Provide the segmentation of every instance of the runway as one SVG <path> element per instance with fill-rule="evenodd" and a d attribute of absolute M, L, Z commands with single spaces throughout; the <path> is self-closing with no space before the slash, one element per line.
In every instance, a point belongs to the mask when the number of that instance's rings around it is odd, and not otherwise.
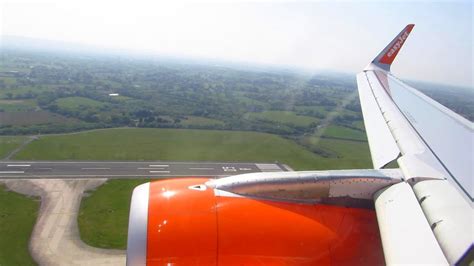
<path fill-rule="evenodd" d="M 72 178 L 136 178 L 159 177 L 178 177 L 183 176 L 206 177 L 218 177 L 248 173 L 257 172 L 265 172 L 286 171 L 291 170 L 283 165 L 276 163 L 236 163 L 214 162 L 175 162 L 153 161 L 141 162 L 119 161 L 13 161 L 0 161 L 0 178 L 5 179 L 28 179 L 37 178 L 41 179 Z"/>

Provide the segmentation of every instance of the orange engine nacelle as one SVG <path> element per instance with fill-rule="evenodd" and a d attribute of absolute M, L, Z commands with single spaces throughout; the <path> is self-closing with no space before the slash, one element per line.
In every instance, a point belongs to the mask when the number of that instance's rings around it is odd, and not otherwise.
<path fill-rule="evenodd" d="M 375 212 L 371 210 L 319 204 L 304 204 L 251 199 L 212 189 L 200 184 L 204 183 L 202 178 L 189 178 L 153 182 L 141 185 L 134 190 L 130 214 L 127 265 L 319 265 L 323 264 L 346 265 L 377 265 L 384 264 L 384 260 Z"/>

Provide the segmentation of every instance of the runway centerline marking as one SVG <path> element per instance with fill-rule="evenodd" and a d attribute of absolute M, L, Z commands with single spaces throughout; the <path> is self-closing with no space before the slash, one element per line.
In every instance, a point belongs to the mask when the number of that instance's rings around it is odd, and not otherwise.
<path fill-rule="evenodd" d="M 191 170 L 214 170 L 214 168 L 188 168 Z"/>
<path fill-rule="evenodd" d="M 169 167 L 169 165 L 149 165 L 149 167 Z"/>
<path fill-rule="evenodd" d="M 36 168 L 39 170 L 51 170 L 54 168 Z"/>
<path fill-rule="evenodd" d="M 151 173 L 170 173 L 170 171 L 148 171 Z"/>
<path fill-rule="evenodd" d="M 234 168 L 236 167 L 229 166 L 225 166 L 221 168 L 225 171 L 223 172 L 234 172 L 238 171 Z"/>
<path fill-rule="evenodd" d="M 110 170 L 110 168 L 81 168 L 81 170 Z"/>
<path fill-rule="evenodd" d="M 23 171 L 0 171 L 0 174 L 22 174 L 25 172 Z"/>
<path fill-rule="evenodd" d="M 32 165 L 28 164 L 18 164 L 12 165 L 14 164 L 10 164 L 6 166 L 9 167 L 29 167 Z"/>
<path fill-rule="evenodd" d="M 136 168 L 139 170 L 154 170 L 152 169 L 157 170 L 161 170 L 165 168 L 157 168 L 149 167 L 145 167 L 143 168 Z"/>

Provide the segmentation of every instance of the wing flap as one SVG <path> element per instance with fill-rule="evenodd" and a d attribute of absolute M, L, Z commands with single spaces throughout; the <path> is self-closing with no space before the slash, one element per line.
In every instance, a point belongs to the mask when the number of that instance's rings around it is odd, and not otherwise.
<path fill-rule="evenodd" d="M 421 264 L 428 265 L 449 265 L 438 243 L 410 186 L 405 181 L 391 186 L 376 193 L 374 197 L 377 218 L 379 226 L 386 264 L 389 265 Z"/>
<path fill-rule="evenodd" d="M 470 206 L 465 204 L 457 204 L 463 201 L 462 196 L 447 180 L 426 180 L 413 185 L 413 189 L 417 198 L 420 202 L 424 213 L 435 235 L 440 240 L 440 245 L 448 261 L 452 262 L 456 262 L 466 254 L 471 247 L 474 239 L 474 229 L 472 225 L 474 212 Z"/>

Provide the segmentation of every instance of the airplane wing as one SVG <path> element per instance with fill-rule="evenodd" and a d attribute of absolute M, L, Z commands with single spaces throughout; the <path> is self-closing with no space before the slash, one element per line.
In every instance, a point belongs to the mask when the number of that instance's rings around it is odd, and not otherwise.
<path fill-rule="evenodd" d="M 411 187 L 442 251 L 449 263 L 456 263 L 466 258 L 469 248 L 472 257 L 473 229 L 472 211 L 474 190 L 472 181 L 474 169 L 473 158 L 473 135 L 474 128 L 472 123 L 415 89 L 404 83 L 390 72 L 389 68 L 415 25 L 409 24 L 398 35 L 357 77 L 358 88 L 374 169 L 382 168 L 396 159 L 407 182 Z M 383 231 L 388 225 L 381 224 L 382 216 L 386 209 L 377 209 L 385 256 L 395 254 L 390 262 L 409 262 L 413 257 L 408 256 L 407 245 L 411 246 L 410 238 L 423 229 L 411 227 L 403 238 L 403 232 L 398 232 L 393 228 L 400 228 L 400 222 L 410 224 L 412 218 L 405 215 L 410 207 L 404 206 L 401 202 L 409 197 L 399 191 L 388 198 L 401 206 L 393 212 L 394 217 L 405 217 L 397 220 L 399 226 L 393 225 L 393 221 L 384 220 L 391 225 L 391 234 Z M 419 252 L 414 252 L 411 256 L 420 256 Z M 428 253 L 436 254 L 435 247 Z"/>

